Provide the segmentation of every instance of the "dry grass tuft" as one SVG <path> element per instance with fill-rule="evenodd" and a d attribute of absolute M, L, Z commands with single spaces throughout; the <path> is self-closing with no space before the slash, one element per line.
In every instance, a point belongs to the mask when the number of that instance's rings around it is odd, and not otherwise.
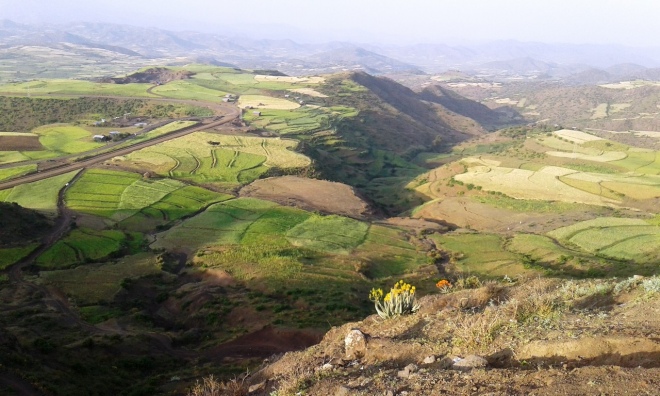
<path fill-rule="evenodd" d="M 212 374 L 208 377 L 203 378 L 201 383 L 198 381 L 192 389 L 188 392 L 187 396 L 244 396 L 248 395 L 248 388 L 244 376 L 242 379 L 236 378 L 226 382 L 219 382 Z"/>

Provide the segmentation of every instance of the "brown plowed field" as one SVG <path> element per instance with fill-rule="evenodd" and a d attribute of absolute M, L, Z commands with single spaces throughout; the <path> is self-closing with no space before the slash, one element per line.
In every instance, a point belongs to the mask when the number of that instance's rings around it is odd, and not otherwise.
<path fill-rule="evenodd" d="M 357 195 L 352 187 L 341 183 L 290 176 L 284 176 L 258 180 L 242 189 L 239 196 L 251 197 L 273 201 L 285 205 L 297 207 L 302 209 L 346 216 L 361 219 L 371 216 L 371 210 L 368 204 Z"/>
<path fill-rule="evenodd" d="M 38 136 L 0 136 L 0 151 L 31 151 L 44 150 L 44 148 L 39 141 Z"/>

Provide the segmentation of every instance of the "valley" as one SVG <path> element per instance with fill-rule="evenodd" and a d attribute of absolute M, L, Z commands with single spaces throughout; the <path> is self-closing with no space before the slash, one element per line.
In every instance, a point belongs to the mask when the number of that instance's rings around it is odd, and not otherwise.
<path fill-rule="evenodd" d="M 88 79 L 46 74 L 0 79 L 0 353 L 0 394 L 82 395 L 94 387 L 101 394 L 183 394 L 200 379 L 213 375 L 228 383 L 247 372 L 254 381 L 287 377 L 282 368 L 295 356 L 310 366 L 319 364 L 319 346 L 297 355 L 271 356 L 318 345 L 336 349 L 339 330 L 374 313 L 368 291 L 406 279 L 422 297 L 426 324 L 402 317 L 402 327 L 393 329 L 371 317 L 360 323 L 381 336 L 420 343 L 419 351 L 449 356 L 450 351 L 488 351 L 495 363 L 495 349 L 525 345 L 522 333 L 576 326 L 582 315 L 600 315 L 599 304 L 619 310 L 614 301 L 647 304 L 657 311 L 657 289 L 642 293 L 643 282 L 657 282 L 660 253 L 660 141 L 656 82 L 578 85 L 557 82 L 517 81 L 456 73 L 442 77 L 356 50 L 347 60 L 368 55 L 390 78 L 356 70 L 289 75 L 273 70 L 198 63 L 164 64 L 138 61 L 138 55 L 123 51 L 135 63 L 80 72 Z M 335 375 L 301 373 L 300 391 L 329 392 Z M 457 341 L 447 341 L 445 330 L 428 328 L 433 316 L 450 306 L 457 311 L 448 322 Z M 549 305 L 508 311 L 510 301 L 536 291 Z M 476 314 L 494 315 L 484 334 L 468 334 Z M 502 357 L 498 368 L 513 370 L 536 359 L 531 351 L 528 358 Z M 368 356 L 370 371 L 383 361 L 384 367 L 407 359 L 405 347 L 397 358 Z M 455 293 L 435 286 L 442 279 L 456 286 Z M 581 299 L 608 296 L 591 305 Z M 557 321 L 562 314 L 571 319 L 570 326 Z M 265 387 L 249 394 L 268 394 Z"/>

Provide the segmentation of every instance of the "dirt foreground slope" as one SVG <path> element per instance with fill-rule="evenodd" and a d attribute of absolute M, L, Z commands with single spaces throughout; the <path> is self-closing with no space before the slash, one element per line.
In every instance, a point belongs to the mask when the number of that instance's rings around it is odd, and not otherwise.
<path fill-rule="evenodd" d="M 420 299 L 421 309 L 417 314 L 386 320 L 373 315 L 362 321 L 330 329 L 320 344 L 299 352 L 288 353 L 243 381 L 244 394 L 257 395 L 548 395 L 660 395 L 660 276 L 649 278 L 636 277 L 625 280 L 590 280 L 574 281 L 543 279 L 520 280 L 513 282 L 473 283 L 473 289 L 454 287 L 450 293 L 426 296 Z M 365 336 L 365 341 L 346 346 L 347 335 L 356 329 Z"/>

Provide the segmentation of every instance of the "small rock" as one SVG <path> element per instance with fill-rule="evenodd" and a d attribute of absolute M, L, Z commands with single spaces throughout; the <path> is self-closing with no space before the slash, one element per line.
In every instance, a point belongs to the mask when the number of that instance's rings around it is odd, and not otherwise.
<path fill-rule="evenodd" d="M 433 355 L 429 356 L 427 356 L 423 361 L 424 364 L 430 364 L 435 363 L 436 359 L 437 358 Z"/>
<path fill-rule="evenodd" d="M 470 355 L 462 359 L 456 360 L 452 366 L 452 368 L 456 370 L 467 371 L 477 368 L 485 368 L 488 364 L 487 360 L 482 357 L 475 355 Z"/>
<path fill-rule="evenodd" d="M 346 396 L 350 395 L 350 390 L 348 387 L 344 386 L 339 386 L 335 393 L 335 396 Z"/>
<path fill-rule="evenodd" d="M 264 382 L 259 383 L 254 385 L 251 385 L 248 389 L 248 393 L 253 393 L 261 390 L 264 389 L 266 383 Z"/>
<path fill-rule="evenodd" d="M 358 359 L 364 356 L 366 351 L 367 341 L 366 337 L 364 333 L 357 329 L 351 329 L 345 339 L 345 354 L 346 358 L 351 360 Z"/>
<path fill-rule="evenodd" d="M 334 366 L 332 364 L 328 363 L 324 364 L 321 368 L 323 370 L 329 370 L 333 369 Z"/>
<path fill-rule="evenodd" d="M 397 376 L 401 378 L 405 378 L 406 379 L 410 377 L 410 375 L 418 370 L 418 368 L 416 365 L 411 363 L 412 364 L 407 365 L 403 370 L 399 371 L 398 370 Z"/>

